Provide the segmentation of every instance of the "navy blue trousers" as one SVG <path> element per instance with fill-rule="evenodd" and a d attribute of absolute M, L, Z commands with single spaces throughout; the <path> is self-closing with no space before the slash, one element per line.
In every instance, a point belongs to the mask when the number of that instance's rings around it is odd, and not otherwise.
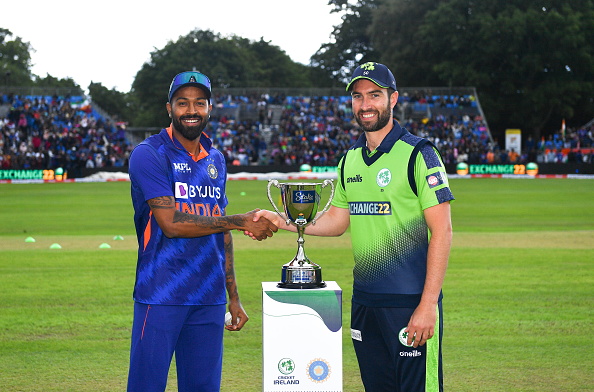
<path fill-rule="evenodd" d="M 172 358 L 175 352 L 178 384 L 178 392 L 211 392 L 220 390 L 223 350 L 223 340 L 225 305 L 203 306 L 185 306 L 151 305 L 135 303 L 130 356 L 130 365 L 127 392 L 163 392 L 166 388 L 168 374 Z"/>
<path fill-rule="evenodd" d="M 436 309 L 437 319 L 434 338 L 428 340 L 426 344 L 417 348 L 409 347 L 402 343 L 399 334 L 406 327 L 415 308 L 390 308 L 368 307 L 356 303 L 352 303 L 351 320 L 351 331 L 352 339 L 359 365 L 362 380 L 366 392 L 443 392 L 443 379 L 441 346 L 443 325 L 441 301 Z"/>

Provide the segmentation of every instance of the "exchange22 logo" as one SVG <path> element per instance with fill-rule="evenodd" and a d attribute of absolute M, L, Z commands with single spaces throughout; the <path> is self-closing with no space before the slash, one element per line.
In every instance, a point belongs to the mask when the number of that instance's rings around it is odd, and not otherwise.
<path fill-rule="evenodd" d="M 392 215 L 391 203 L 387 201 L 382 202 L 378 201 L 370 201 L 368 202 L 349 202 L 349 211 L 351 215 Z"/>

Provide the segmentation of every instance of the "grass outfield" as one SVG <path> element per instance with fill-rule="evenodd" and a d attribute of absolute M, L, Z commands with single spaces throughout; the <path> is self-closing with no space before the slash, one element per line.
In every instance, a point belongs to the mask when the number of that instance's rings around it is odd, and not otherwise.
<path fill-rule="evenodd" d="M 592 180 L 558 179 L 453 179 L 450 184 L 457 199 L 453 204 L 454 243 L 444 289 L 444 366 L 446 391 L 473 391 L 594 391 L 594 338 L 591 331 L 594 320 L 594 184 Z M 131 294 L 134 278 L 136 247 L 128 182 L 104 183 L 22 184 L 0 185 L 0 391 L 125 391 L 132 310 Z M 242 301 L 251 319 L 241 333 L 225 333 L 225 357 L 222 392 L 261 391 L 261 281 L 278 281 L 282 265 L 295 255 L 296 234 L 281 232 L 265 242 L 253 242 L 239 233 L 234 236 L 238 280 Z M 335 280 L 343 288 L 344 392 L 363 392 L 349 334 L 352 259 L 349 234 L 336 238 L 306 237 L 307 256 L 323 266 L 325 280 Z M 264 181 L 230 181 L 228 185 L 229 213 L 244 212 L 257 207 L 269 208 Z M 173 366 L 168 391 L 176 391 Z M 62 250 L 48 249 L 54 242 L 62 245 Z M 101 243 L 110 243 L 112 249 L 99 249 Z M 35 243 L 24 242 L 29 235 L 36 239 Z"/>

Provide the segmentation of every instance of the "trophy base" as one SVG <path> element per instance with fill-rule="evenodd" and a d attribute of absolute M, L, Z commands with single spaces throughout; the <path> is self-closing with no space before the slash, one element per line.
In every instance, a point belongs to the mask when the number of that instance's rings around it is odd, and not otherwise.
<path fill-rule="evenodd" d="M 326 287 L 326 283 L 324 282 L 310 283 L 299 283 L 283 282 L 279 282 L 276 286 L 280 288 L 291 289 L 307 289 L 322 288 Z"/>
<path fill-rule="evenodd" d="M 277 287 L 291 289 L 307 289 L 322 288 L 326 286 L 325 282 L 322 281 L 321 268 L 317 265 L 312 263 L 305 266 L 292 266 L 290 262 L 289 265 L 283 266 L 281 282 L 277 283 Z"/>

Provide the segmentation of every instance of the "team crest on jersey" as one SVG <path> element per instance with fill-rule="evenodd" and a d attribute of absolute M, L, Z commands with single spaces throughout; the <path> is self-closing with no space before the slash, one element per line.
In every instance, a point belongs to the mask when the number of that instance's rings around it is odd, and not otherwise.
<path fill-rule="evenodd" d="M 391 181 L 391 173 L 389 169 L 388 168 L 384 168 L 379 171 L 376 177 L 376 182 L 378 186 L 383 187 L 387 186 Z"/>
<path fill-rule="evenodd" d="M 216 179 L 218 176 L 218 171 L 214 164 L 209 164 L 207 168 L 207 170 L 208 174 L 211 179 Z"/>

